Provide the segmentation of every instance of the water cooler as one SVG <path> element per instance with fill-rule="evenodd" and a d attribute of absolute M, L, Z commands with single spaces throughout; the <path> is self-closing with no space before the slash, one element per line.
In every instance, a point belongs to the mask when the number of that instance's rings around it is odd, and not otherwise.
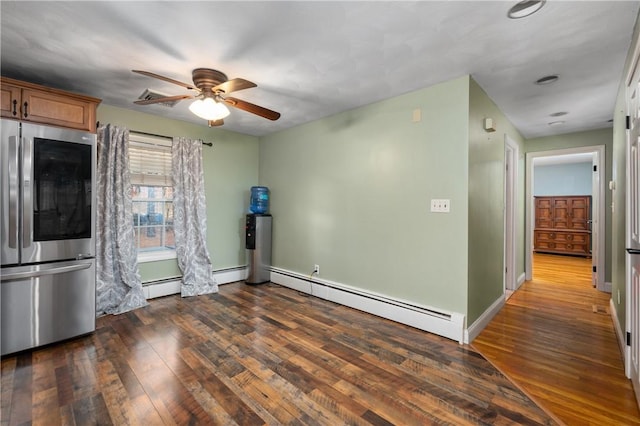
<path fill-rule="evenodd" d="M 248 273 L 245 282 L 248 284 L 258 284 L 270 281 L 271 251 L 271 242 L 272 216 L 269 214 L 246 214 L 246 244 L 248 263 Z"/>

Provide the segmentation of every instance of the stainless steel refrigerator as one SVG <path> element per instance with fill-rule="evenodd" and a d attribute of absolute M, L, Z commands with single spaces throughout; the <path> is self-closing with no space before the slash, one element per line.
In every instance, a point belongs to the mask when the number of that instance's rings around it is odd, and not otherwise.
<path fill-rule="evenodd" d="M 95 254 L 96 134 L 9 120 L 2 120 L 0 134 L 0 189 L 1 269 L 0 273 L 1 333 L 0 351 L 3 355 L 55 342 L 95 331 Z"/>
<path fill-rule="evenodd" d="M 270 281 L 271 251 L 272 216 L 268 214 L 246 214 L 246 246 L 248 262 L 248 273 L 245 282 L 248 284 L 260 284 Z"/>

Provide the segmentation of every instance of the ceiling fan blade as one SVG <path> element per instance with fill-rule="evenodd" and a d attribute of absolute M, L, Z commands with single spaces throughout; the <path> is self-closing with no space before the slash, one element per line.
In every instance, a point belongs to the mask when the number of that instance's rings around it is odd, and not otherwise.
<path fill-rule="evenodd" d="M 177 96 L 164 97 L 160 98 L 148 99 L 143 99 L 134 101 L 135 104 L 142 105 L 156 104 L 157 103 L 171 102 L 179 100 L 194 98 L 194 96 L 190 95 L 175 95 Z"/>
<path fill-rule="evenodd" d="M 222 83 L 212 88 L 212 92 L 218 92 L 220 91 L 227 94 L 237 91 L 246 89 L 258 86 L 255 83 L 241 78 L 235 78 Z"/>
<path fill-rule="evenodd" d="M 184 83 L 170 78 L 146 71 L 138 70 L 132 70 L 133 72 L 150 77 L 158 79 L 184 87 L 190 90 L 200 90 L 191 84 Z"/>
<path fill-rule="evenodd" d="M 217 120 L 210 120 L 208 121 L 208 125 L 209 127 L 220 126 L 224 124 L 224 120 L 223 119 L 219 119 Z"/>
<path fill-rule="evenodd" d="M 267 119 L 274 121 L 280 118 L 280 113 L 268 109 L 236 98 L 228 97 L 223 99 L 224 102 L 229 105 L 242 110 L 255 114 Z"/>

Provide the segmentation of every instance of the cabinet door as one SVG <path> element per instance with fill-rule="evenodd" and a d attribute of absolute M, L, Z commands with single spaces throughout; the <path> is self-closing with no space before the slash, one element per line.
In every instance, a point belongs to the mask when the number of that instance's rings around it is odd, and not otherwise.
<path fill-rule="evenodd" d="M 553 197 L 553 227 L 557 229 L 568 229 L 570 221 L 570 205 L 566 197 Z"/>
<path fill-rule="evenodd" d="M 6 84 L 2 84 L 1 87 L 0 99 L 1 107 L 0 115 L 3 117 L 19 119 L 20 118 L 21 88 L 12 85 Z"/>
<path fill-rule="evenodd" d="M 90 131 L 95 131 L 95 106 L 90 103 L 84 101 L 66 97 L 55 93 L 27 89 L 23 89 L 22 94 L 22 119 L 26 121 L 30 121 L 76 129 Z"/>
<path fill-rule="evenodd" d="M 535 228 L 553 228 L 553 218 L 552 199 L 549 197 L 536 197 L 535 200 L 536 205 L 535 206 Z"/>
<path fill-rule="evenodd" d="M 567 228 L 574 230 L 590 230 L 590 225 L 589 220 L 591 215 L 590 206 L 590 197 L 572 197 L 567 199 L 569 206 L 569 219 Z"/>

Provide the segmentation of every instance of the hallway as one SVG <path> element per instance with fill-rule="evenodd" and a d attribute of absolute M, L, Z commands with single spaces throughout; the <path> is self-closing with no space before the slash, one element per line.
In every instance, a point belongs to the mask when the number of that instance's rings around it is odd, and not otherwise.
<path fill-rule="evenodd" d="M 471 344 L 548 412 L 569 425 L 588 424 L 607 425 L 640 424 L 640 415 L 630 382 L 624 375 L 623 363 L 609 311 L 610 294 L 597 291 L 591 284 L 590 259 L 534 253 L 533 280 L 524 283 L 482 333 Z"/>

